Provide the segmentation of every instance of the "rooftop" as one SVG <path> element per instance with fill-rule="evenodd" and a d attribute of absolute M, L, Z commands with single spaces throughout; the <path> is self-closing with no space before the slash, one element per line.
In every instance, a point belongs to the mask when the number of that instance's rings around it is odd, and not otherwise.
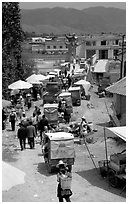
<path fill-rule="evenodd" d="M 106 88 L 106 91 L 110 91 L 109 92 L 117 94 L 126 96 L 126 77 L 123 78 L 114 84 Z"/>

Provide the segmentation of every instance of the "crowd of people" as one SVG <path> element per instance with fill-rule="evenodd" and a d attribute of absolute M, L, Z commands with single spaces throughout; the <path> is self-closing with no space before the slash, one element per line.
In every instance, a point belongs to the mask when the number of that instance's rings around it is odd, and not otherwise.
<path fill-rule="evenodd" d="M 47 143 L 45 135 L 46 132 L 54 132 L 56 131 L 58 127 L 52 127 L 49 122 L 44 113 L 42 113 L 40 108 L 36 105 L 30 117 L 27 117 L 26 111 L 28 111 L 32 106 L 32 94 L 30 93 L 21 93 L 21 92 L 17 94 L 19 95 L 13 95 L 11 96 L 12 108 L 10 112 L 11 113 L 7 113 L 6 109 L 2 108 L 2 129 L 4 130 L 6 128 L 6 124 L 5 126 L 7 120 L 10 122 L 12 131 L 13 131 L 17 130 L 17 138 L 18 138 L 21 151 L 25 150 L 27 146 L 25 145 L 28 144 L 30 149 L 34 149 L 35 147 L 35 140 L 37 137 L 40 139 L 40 143 L 42 146 L 44 156 L 44 160 L 47 161 L 48 154 L 47 147 Z M 72 194 L 71 188 L 66 191 L 63 190 L 61 184 L 61 178 L 63 177 L 67 177 L 72 178 L 71 171 L 70 167 L 66 166 L 66 164 L 62 162 L 64 161 L 59 161 L 58 167 L 57 182 L 58 182 L 57 195 L 59 202 L 63 202 L 63 197 L 67 202 L 71 202 L 70 197 Z M 63 99 L 58 101 L 58 113 L 62 115 L 66 124 L 70 123 L 71 113 L 71 112 L 68 107 L 67 101 Z M 70 73 L 69 75 L 66 68 L 64 71 L 59 73 L 59 77 L 62 83 L 62 89 L 67 90 L 72 84 L 72 79 L 70 75 Z M 90 128 L 87 123 L 86 119 L 82 116 L 81 122 L 76 129 L 78 135 L 81 135 L 81 137 L 84 137 L 87 133 L 91 131 Z M 72 124 L 70 124 L 68 130 L 69 132 L 74 134 L 73 129 L 74 128 Z M 39 99 L 38 98 L 38 93 L 36 92 L 35 100 Z M 75 68 L 73 65 L 72 76 Z M 16 128 L 17 123 L 18 125 L 18 130 Z"/>

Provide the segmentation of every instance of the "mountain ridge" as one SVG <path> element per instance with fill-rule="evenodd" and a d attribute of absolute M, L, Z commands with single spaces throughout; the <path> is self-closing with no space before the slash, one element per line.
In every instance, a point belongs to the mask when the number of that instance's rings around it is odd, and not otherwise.
<path fill-rule="evenodd" d="M 73 31 L 77 33 L 82 33 L 109 32 L 113 32 L 122 33 L 126 32 L 126 10 L 122 9 L 115 8 L 109 7 L 111 8 L 101 7 L 92 7 L 80 10 L 72 8 L 69 8 L 55 7 L 53 8 L 42 8 L 29 10 L 27 9 L 21 9 L 21 25 L 24 31 L 28 31 L 29 32 L 30 30 L 36 33 L 46 33 L 53 32 L 56 34 L 60 34 L 68 32 Z"/>

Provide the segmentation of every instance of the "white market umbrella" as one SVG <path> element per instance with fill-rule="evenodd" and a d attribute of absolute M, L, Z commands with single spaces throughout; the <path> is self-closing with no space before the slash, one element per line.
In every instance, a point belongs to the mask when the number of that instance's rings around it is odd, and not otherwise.
<path fill-rule="evenodd" d="M 85 80 L 80 80 L 76 82 L 73 84 L 80 85 L 86 84 L 90 85 L 90 82 L 89 82 Z"/>
<path fill-rule="evenodd" d="M 42 81 L 46 79 L 46 76 L 39 74 L 38 75 L 34 74 L 32 75 L 25 80 L 30 83 L 33 82 L 35 82 Z"/>
<path fill-rule="evenodd" d="M 34 81 L 37 82 L 35 81 L 39 81 L 39 80 L 36 74 L 33 74 L 27 78 L 26 81 L 30 83 Z"/>
<path fill-rule="evenodd" d="M 41 74 L 38 74 L 37 77 L 38 80 L 41 81 L 45 80 L 46 78 L 47 77 Z"/>
<path fill-rule="evenodd" d="M 75 83 L 73 84 L 78 85 L 82 85 L 85 91 L 86 95 L 88 95 L 88 92 L 91 86 L 90 82 L 89 82 L 85 80 L 80 80 Z"/>
<path fill-rule="evenodd" d="M 19 80 L 15 82 L 8 86 L 9 89 L 28 89 L 32 87 L 32 84 L 29 83 L 21 80 Z"/>
<path fill-rule="evenodd" d="M 25 173 L 17 168 L 16 168 L 9 164 L 3 161 L 2 162 L 2 191 L 7 191 L 14 186 L 25 183 Z"/>
<path fill-rule="evenodd" d="M 29 83 L 34 84 L 38 84 L 36 85 L 40 84 L 44 84 L 40 81 L 32 81 Z"/>

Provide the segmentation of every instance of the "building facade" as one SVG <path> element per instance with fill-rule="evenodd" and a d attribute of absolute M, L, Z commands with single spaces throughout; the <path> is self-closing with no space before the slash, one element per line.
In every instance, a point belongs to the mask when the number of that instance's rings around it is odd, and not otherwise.
<path fill-rule="evenodd" d="M 77 56 L 78 54 L 80 58 L 83 57 L 86 59 L 90 58 L 91 57 L 95 54 L 96 54 L 96 59 L 114 59 L 118 52 L 118 51 L 121 47 L 121 40 L 122 40 L 121 36 L 115 35 L 96 35 L 94 36 L 86 37 L 85 40 L 84 39 L 82 43 L 77 49 Z"/>
<path fill-rule="evenodd" d="M 46 53 L 47 54 L 65 54 L 68 50 L 64 41 L 55 39 L 56 40 L 41 38 L 32 38 L 32 40 L 30 44 L 31 44 L 31 47 L 32 51 L 41 52 L 42 54 Z"/>

